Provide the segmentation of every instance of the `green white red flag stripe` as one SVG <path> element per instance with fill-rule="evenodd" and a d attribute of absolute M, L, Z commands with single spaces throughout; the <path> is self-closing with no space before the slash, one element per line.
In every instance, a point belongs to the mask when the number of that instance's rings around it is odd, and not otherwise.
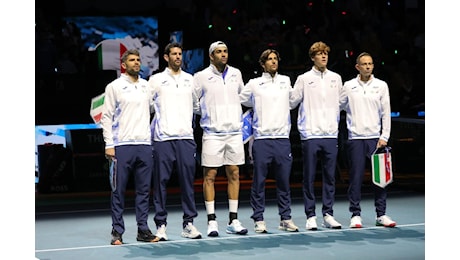
<path fill-rule="evenodd" d="M 97 124 L 101 122 L 100 121 L 102 116 L 102 110 L 104 102 L 105 96 L 104 92 L 103 94 L 97 96 L 93 98 L 92 98 L 91 102 L 90 115 L 95 123 Z"/>
<path fill-rule="evenodd" d="M 372 157 L 372 175 L 373 183 L 383 188 L 384 187 L 391 183 L 393 180 L 392 166 L 391 159 L 391 153 L 387 151 L 388 152 L 373 154 Z"/>
<path fill-rule="evenodd" d="M 122 41 L 115 39 L 106 39 L 97 44 L 96 48 L 97 52 L 98 60 L 98 66 L 100 70 L 112 70 L 121 71 L 121 73 L 124 73 L 124 69 L 121 66 L 120 60 L 121 56 L 127 49 L 125 45 L 120 42 Z"/>

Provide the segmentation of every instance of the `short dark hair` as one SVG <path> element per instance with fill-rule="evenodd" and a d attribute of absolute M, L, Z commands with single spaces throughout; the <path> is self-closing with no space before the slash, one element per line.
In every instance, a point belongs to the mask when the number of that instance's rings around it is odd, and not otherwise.
<path fill-rule="evenodd" d="M 182 50 L 183 48 L 181 44 L 177 42 L 171 42 L 173 43 L 169 43 L 165 46 L 164 53 L 164 54 L 169 55 L 169 52 L 170 54 L 172 48 L 176 48 L 176 47 L 181 49 Z"/>
<path fill-rule="evenodd" d="M 130 49 L 128 50 L 127 50 L 122 54 L 121 59 L 120 57 L 122 63 L 125 63 L 126 62 L 129 55 L 135 55 L 139 57 L 140 57 L 140 53 L 139 50 L 135 49 Z"/>

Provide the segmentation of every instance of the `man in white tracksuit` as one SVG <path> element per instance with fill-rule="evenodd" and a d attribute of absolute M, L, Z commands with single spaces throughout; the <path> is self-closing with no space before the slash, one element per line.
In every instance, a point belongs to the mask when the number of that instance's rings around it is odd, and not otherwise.
<path fill-rule="evenodd" d="M 348 132 L 348 140 L 346 144 L 346 150 L 348 158 L 349 174 L 349 186 L 348 190 L 349 206 L 349 210 L 352 214 L 350 222 L 350 228 L 362 228 L 361 208 L 360 204 L 361 198 L 361 190 L 366 164 L 375 150 L 386 146 L 390 136 L 391 124 L 391 113 L 389 91 L 387 83 L 373 76 L 374 65 L 372 56 L 368 53 L 364 52 L 357 57 L 355 68 L 360 72 L 355 78 L 345 82 L 340 98 L 341 108 L 346 111 L 346 117 Z M 387 190 L 374 184 L 375 194 L 376 225 L 380 226 L 391 227 L 396 226 L 396 222 L 386 215 L 386 204 Z"/>
<path fill-rule="evenodd" d="M 298 128 L 300 134 L 303 162 L 303 193 L 305 212 L 307 218 L 306 225 L 306 230 L 317 230 L 317 225 L 316 221 L 314 185 L 318 160 L 320 161 L 322 169 L 322 206 L 323 226 L 328 228 L 341 229 L 341 224 L 334 219 L 333 212 L 333 207 L 335 196 L 335 178 L 338 149 L 338 127 L 340 118 L 339 101 L 339 96 L 342 85 L 342 80 L 340 75 L 327 69 L 330 47 L 321 41 L 314 43 L 309 50 L 309 57 L 314 63 L 311 69 L 303 74 L 299 75 L 294 85 L 294 90 L 293 95 L 295 100 L 300 103 L 297 122 Z"/>
<path fill-rule="evenodd" d="M 254 221 L 254 229 L 256 233 L 266 233 L 267 229 L 263 214 L 265 210 L 265 181 L 271 168 L 275 176 L 278 204 L 278 213 L 280 217 L 279 229 L 284 231 L 297 232 L 298 228 L 294 223 L 291 216 L 291 203 L 290 178 L 293 158 L 292 157 L 290 140 L 291 120 L 290 110 L 296 107 L 290 101 L 292 88 L 289 76 L 278 74 L 278 69 L 280 58 L 278 51 L 271 49 L 264 50 L 259 59 L 259 63 L 263 69 L 262 75 L 249 81 L 243 89 L 240 94 L 242 104 L 253 109 L 253 131 L 254 141 L 252 145 L 252 156 L 254 163 L 254 169 L 250 200 L 253 212 L 251 217 Z"/>
<path fill-rule="evenodd" d="M 135 203 L 137 227 L 138 227 L 137 240 L 145 242 L 156 242 L 156 238 L 151 232 L 147 224 L 148 218 L 150 193 L 153 167 L 150 122 L 150 115 L 153 110 L 152 96 L 146 80 L 139 77 L 141 61 L 139 51 L 134 49 L 125 52 L 121 58 L 121 66 L 126 70 L 120 77 L 109 83 L 106 87 L 101 123 L 105 145 L 105 156 L 111 161 L 115 172 L 115 184 L 112 188 L 111 199 L 112 220 L 111 245 L 119 245 L 123 244 L 122 236 L 125 231 L 123 215 L 125 207 L 125 194 L 130 174 L 134 174 L 136 196 Z"/>
<path fill-rule="evenodd" d="M 163 56 L 168 65 L 165 70 L 151 76 L 148 81 L 153 95 L 155 113 L 152 124 L 154 168 L 153 177 L 153 185 L 154 195 L 153 202 L 155 214 L 154 219 L 157 229 L 156 237 L 161 241 L 168 240 L 166 232 L 168 215 L 166 207 L 167 185 L 175 168 L 181 189 L 181 203 L 183 211 L 182 226 L 182 237 L 194 239 L 201 239 L 201 234 L 194 225 L 194 220 L 198 215 L 195 203 L 194 185 L 196 166 L 196 144 L 194 138 L 193 121 L 194 117 L 193 112 L 199 108 L 198 101 L 193 98 L 193 75 L 181 70 L 182 60 L 182 46 L 178 43 L 169 43 L 165 48 Z"/>

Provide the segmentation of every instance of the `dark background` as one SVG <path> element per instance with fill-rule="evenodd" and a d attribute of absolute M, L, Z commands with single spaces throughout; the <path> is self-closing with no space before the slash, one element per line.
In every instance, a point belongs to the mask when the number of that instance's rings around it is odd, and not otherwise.
<path fill-rule="evenodd" d="M 117 16 L 128 15 L 157 16 L 159 21 L 159 46 L 160 54 L 169 40 L 169 33 L 178 30 L 183 31 L 184 49 L 205 48 L 204 66 L 208 66 L 207 49 L 210 43 L 217 40 L 224 40 L 230 48 L 230 64 L 241 69 L 245 82 L 261 71 L 257 61 L 260 54 L 265 48 L 276 48 L 281 54 L 280 73 L 289 75 L 293 83 L 298 75 L 310 69 L 312 64 L 307 56 L 309 46 L 320 39 L 331 47 L 328 68 L 340 74 L 344 81 L 356 76 L 357 72 L 354 67 L 356 55 L 365 50 L 374 56 L 375 69 L 373 74 L 389 83 L 392 109 L 400 113 L 402 117 L 418 118 L 417 112 L 424 110 L 425 92 L 425 10 L 424 1 L 412 0 L 374 1 L 346 0 L 327 1 L 317 0 L 306 1 L 294 0 L 237 0 L 233 1 L 215 0 L 176 0 L 146 1 L 134 0 L 125 2 L 118 0 L 52 2 L 43 0 L 36 0 L 35 5 L 35 125 L 93 123 L 89 113 L 90 99 L 104 91 L 105 85 L 116 77 L 115 71 L 98 71 L 94 55 L 84 49 L 78 32 L 63 20 L 64 16 Z M 67 73 L 56 73 L 55 69 L 65 56 L 75 69 Z M 164 70 L 165 62 L 160 58 L 160 70 Z"/>

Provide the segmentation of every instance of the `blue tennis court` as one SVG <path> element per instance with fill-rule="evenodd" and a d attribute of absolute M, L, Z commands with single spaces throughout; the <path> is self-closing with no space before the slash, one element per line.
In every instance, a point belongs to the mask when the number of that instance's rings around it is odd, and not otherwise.
<path fill-rule="evenodd" d="M 251 259 L 255 258 L 268 259 L 425 259 L 425 200 L 424 189 L 419 187 L 414 189 L 395 185 L 388 195 L 387 214 L 397 222 L 397 228 L 375 227 L 375 215 L 372 194 L 363 193 L 362 209 L 363 229 L 352 229 L 348 227 L 350 218 L 344 187 L 338 186 L 336 202 L 334 209 L 334 216 L 342 225 L 342 229 L 337 230 L 321 228 L 322 217 L 320 212 L 321 204 L 317 202 L 317 211 L 319 227 L 317 231 L 306 231 L 305 226 L 306 221 L 300 189 L 295 187 L 292 191 L 293 200 L 292 209 L 293 221 L 301 228 L 299 232 L 285 232 L 277 229 L 279 222 L 274 192 L 267 189 L 267 207 L 264 215 L 268 230 L 268 234 L 256 234 L 253 229 L 253 222 L 250 218 L 252 211 L 249 204 L 249 192 L 243 188 L 240 195 L 239 219 L 249 231 L 247 235 L 234 235 L 225 233 L 225 227 L 228 216 L 225 192 L 220 191 L 216 200 L 216 210 L 220 233 L 218 238 L 206 237 L 206 215 L 201 193 L 197 191 L 196 198 L 199 214 L 194 224 L 204 234 L 202 239 L 194 240 L 182 238 L 180 234 L 181 230 L 182 213 L 177 195 L 172 194 L 168 199 L 169 209 L 167 233 L 169 240 L 156 243 L 142 243 L 136 241 L 137 226 L 133 207 L 129 207 L 125 213 L 126 232 L 123 236 L 125 244 L 121 246 L 110 246 L 111 219 L 109 205 L 109 193 L 101 193 L 51 196 L 40 198 L 36 203 L 35 242 L 35 256 L 39 259 L 83 259 L 87 260 L 98 259 L 150 259 L 154 258 L 165 259 Z M 149 217 L 149 223 L 152 233 L 156 231 L 153 222 L 153 211 Z"/>

